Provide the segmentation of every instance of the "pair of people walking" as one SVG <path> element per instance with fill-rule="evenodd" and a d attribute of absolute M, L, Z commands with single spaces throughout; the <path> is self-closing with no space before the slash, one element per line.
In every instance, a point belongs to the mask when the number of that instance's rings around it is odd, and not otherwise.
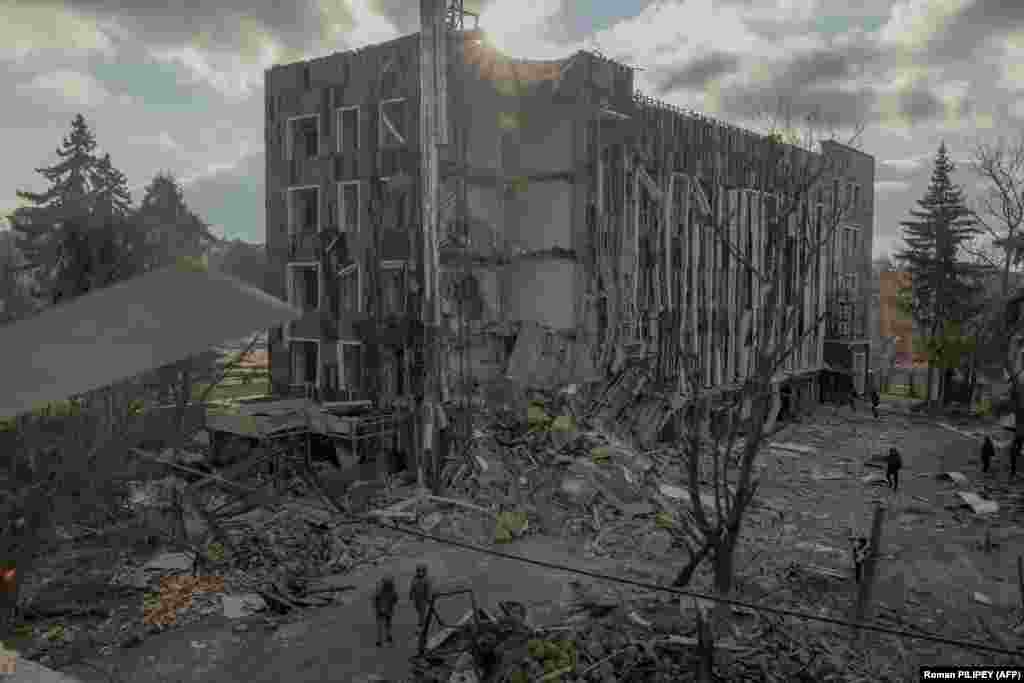
<path fill-rule="evenodd" d="M 393 643 L 392 624 L 395 608 L 399 599 L 393 576 L 386 576 L 380 582 L 373 598 L 377 625 L 377 647 L 381 647 L 384 642 Z M 425 628 L 430 606 L 433 596 L 433 588 L 428 574 L 426 565 L 421 564 L 416 567 L 416 574 L 410 585 L 409 599 L 413 604 L 418 614 L 418 622 L 420 630 Z"/>

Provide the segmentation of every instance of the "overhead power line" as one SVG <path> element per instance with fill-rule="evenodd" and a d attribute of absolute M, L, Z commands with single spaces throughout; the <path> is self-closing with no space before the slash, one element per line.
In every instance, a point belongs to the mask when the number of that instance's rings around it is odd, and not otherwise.
<path fill-rule="evenodd" d="M 657 591 L 749 609 L 759 612 L 802 619 L 912 639 L 937 643 L 985 653 L 1008 655 L 1024 661 L 1024 651 L 1007 649 L 978 642 L 958 639 L 921 631 L 912 631 L 870 623 L 859 623 L 852 621 L 789 609 L 759 604 L 621 577 L 503 552 L 482 546 L 441 537 L 404 526 L 396 522 L 388 523 L 372 518 L 359 518 L 373 525 L 449 546 L 456 547 L 491 556 L 608 582 L 631 586 L 652 591 Z"/>

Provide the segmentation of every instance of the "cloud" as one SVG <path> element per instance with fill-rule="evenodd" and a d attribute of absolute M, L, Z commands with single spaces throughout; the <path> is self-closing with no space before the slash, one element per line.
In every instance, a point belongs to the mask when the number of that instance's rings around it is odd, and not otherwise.
<path fill-rule="evenodd" d="M 181 145 L 166 131 L 162 131 L 154 136 L 133 136 L 128 139 L 132 146 L 155 147 L 165 152 L 177 152 L 182 150 Z"/>
<path fill-rule="evenodd" d="M 904 174 L 911 174 L 920 170 L 927 161 L 929 157 L 926 155 L 915 156 L 915 157 L 900 159 L 884 159 L 878 161 L 879 170 L 891 170 L 897 173 Z"/>
<path fill-rule="evenodd" d="M 0 60 L 21 62 L 30 57 L 36 57 L 42 52 L 55 51 L 67 56 L 78 57 L 92 53 L 113 54 L 115 50 L 112 40 L 94 19 L 56 7 L 43 0 L 33 3 L 19 2 L 15 0 L 0 0 L 0 16 L 4 17 L 0 25 Z"/>
<path fill-rule="evenodd" d="M 680 88 L 691 89 L 702 87 L 710 81 L 733 72 L 738 68 L 740 61 L 737 56 L 721 52 L 711 52 L 688 63 L 682 64 L 676 69 L 666 69 L 662 71 L 662 75 L 657 77 L 654 92 L 659 96 Z"/>
<path fill-rule="evenodd" d="M 874 184 L 876 194 L 887 194 L 905 191 L 910 188 L 910 183 L 906 181 L 879 181 Z"/>
<path fill-rule="evenodd" d="M 171 0 L 165 3 L 155 3 L 144 0 L 68 0 L 71 7 L 105 26 L 107 31 L 121 41 L 145 45 L 153 59 L 178 66 L 187 83 L 203 82 L 229 98 L 246 98 L 262 87 L 262 72 L 272 64 L 297 61 L 396 37 L 398 33 L 391 18 L 399 8 L 399 4 L 367 0 L 300 0 L 283 4 L 272 0 L 228 0 L 214 4 L 190 0 Z"/>
<path fill-rule="evenodd" d="M 204 83 L 226 97 L 234 99 L 244 99 L 250 96 L 255 89 L 262 86 L 263 71 L 274 63 L 274 51 L 268 46 L 259 60 L 253 61 L 234 53 L 201 50 L 190 45 L 162 50 L 154 50 L 151 54 L 157 61 L 174 65 L 180 67 L 186 75 L 185 80 L 188 84 Z"/>
<path fill-rule="evenodd" d="M 144 0 L 67 0 L 67 5 L 73 9 L 116 24 L 125 32 L 131 32 L 149 44 L 160 47 L 177 46 L 194 43 L 201 48 L 242 53 L 262 47 L 262 43 L 269 38 L 288 48 L 302 51 L 312 47 L 336 29 L 346 31 L 352 28 L 354 19 L 349 3 L 344 0 L 298 0 L 282 3 L 271 0 L 224 0 L 215 4 L 196 0 L 171 0 L 161 3 Z"/>
<path fill-rule="evenodd" d="M 70 70 L 59 70 L 38 75 L 28 82 L 17 86 L 18 92 L 36 99 L 42 104 L 48 104 L 72 108 L 96 108 L 115 97 L 105 86 L 89 74 Z M 132 104 L 132 98 L 123 95 L 116 98 L 121 104 Z"/>

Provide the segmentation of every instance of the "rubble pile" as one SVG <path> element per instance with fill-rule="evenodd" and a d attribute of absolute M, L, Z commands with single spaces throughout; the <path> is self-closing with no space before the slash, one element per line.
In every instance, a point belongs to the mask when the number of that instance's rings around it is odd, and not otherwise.
<path fill-rule="evenodd" d="M 481 608 L 475 621 L 468 613 L 457 628 L 440 632 L 423 655 L 414 660 L 414 680 L 419 683 L 552 681 L 564 683 L 681 682 L 696 680 L 697 660 L 701 653 L 692 611 L 672 601 L 641 598 L 615 604 L 578 604 L 578 611 L 561 625 L 532 629 L 526 621 L 507 614 L 497 619 Z M 888 663 L 873 660 L 850 649 L 848 634 L 789 624 L 751 612 L 735 610 L 736 616 L 730 623 L 730 633 L 714 640 L 713 665 L 718 680 L 805 681 L 901 680 Z"/>
<path fill-rule="evenodd" d="M 672 547 L 684 526 L 691 523 L 687 510 L 689 499 L 682 459 L 672 446 L 642 451 L 604 426 L 606 422 L 599 418 L 600 408 L 587 407 L 572 387 L 568 392 L 534 394 L 523 401 L 523 414 L 479 414 L 466 457 L 450 478 L 450 492 L 494 512 L 493 542 L 503 543 L 528 533 L 587 538 L 585 553 L 589 556 L 634 557 L 660 557 Z M 502 517 L 511 514 L 521 517 L 516 531 L 502 523 Z M 713 505 L 711 492 L 700 495 L 703 503 Z"/>

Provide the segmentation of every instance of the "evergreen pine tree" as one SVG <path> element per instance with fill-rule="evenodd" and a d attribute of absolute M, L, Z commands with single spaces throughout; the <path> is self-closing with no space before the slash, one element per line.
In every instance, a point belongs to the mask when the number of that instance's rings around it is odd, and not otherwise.
<path fill-rule="evenodd" d="M 980 233 L 970 210 L 966 207 L 962 190 L 952 182 L 951 177 L 954 167 L 943 142 L 937 153 L 930 183 L 925 196 L 917 202 L 919 208 L 911 211 L 912 220 L 901 222 L 906 248 L 896 256 L 912 276 L 912 295 L 909 299 L 912 316 L 933 344 L 938 343 L 948 325 L 959 325 L 972 316 L 978 288 L 977 267 L 961 258 L 963 246 Z M 931 387 L 931 375 L 929 371 L 929 392 Z"/>
<path fill-rule="evenodd" d="M 72 121 L 70 133 L 56 152 L 58 160 L 54 165 L 36 169 L 50 184 L 43 193 L 18 191 L 17 195 L 32 205 L 17 209 L 11 216 L 11 226 L 17 236 L 17 245 L 34 277 L 37 297 L 53 304 L 136 274 L 124 257 L 125 232 L 129 229 L 130 195 L 124 175 L 113 166 L 108 155 L 97 157 L 95 137 L 82 115 L 78 113 Z"/>
<path fill-rule="evenodd" d="M 172 174 L 163 172 L 157 174 L 145 191 L 137 216 L 137 222 L 146 235 L 148 247 L 148 267 L 156 267 L 172 262 L 181 257 L 197 258 L 206 254 L 208 247 L 218 241 L 198 215 L 191 211 L 184 200 L 182 189 Z"/>

